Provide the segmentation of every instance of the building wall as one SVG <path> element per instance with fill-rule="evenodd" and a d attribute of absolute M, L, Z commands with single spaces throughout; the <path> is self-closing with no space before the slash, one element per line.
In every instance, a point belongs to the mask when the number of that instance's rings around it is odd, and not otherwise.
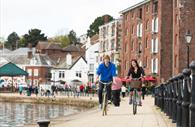
<path fill-rule="evenodd" d="M 125 12 L 123 12 L 123 20 L 122 29 L 123 27 L 122 36 L 122 48 L 121 53 L 122 57 L 122 73 L 121 71 L 122 76 L 126 76 L 128 72 L 128 70 L 130 66 L 130 60 L 133 59 L 137 59 L 140 64 L 144 69 L 147 75 L 153 75 L 157 76 L 159 83 L 161 79 L 166 79 L 171 76 L 172 53 L 172 19 L 170 18 L 172 15 L 172 2 L 168 0 L 151 0 L 147 2 L 142 1 L 144 3 L 140 5 Z M 153 46 L 151 41 L 155 39 L 158 40 L 157 51 L 158 52 L 153 53 L 152 50 Z M 152 71 L 152 61 L 153 59 L 157 59 L 158 63 L 157 62 L 158 66 L 156 70 L 157 71 Z M 153 20 L 155 19 L 158 18 L 157 22 L 155 26 L 157 28 L 156 32 L 153 32 L 154 26 Z M 156 5 L 158 5 L 158 8 L 154 13 L 155 5 L 156 2 L 158 2 Z M 138 24 L 142 25 L 142 27 L 137 27 Z M 143 34 L 138 34 L 138 33 L 142 33 Z"/>
<path fill-rule="evenodd" d="M 87 83 L 88 79 L 87 73 L 88 71 L 88 67 L 86 62 L 81 58 L 81 60 L 80 58 L 78 62 L 77 60 L 77 63 L 70 69 L 62 68 L 58 69 L 58 68 L 51 69 L 51 73 L 52 75 L 51 80 L 54 81 L 58 82 L 61 81 L 65 81 L 69 83 L 70 83 L 71 80 L 77 79 L 79 80 L 84 82 L 82 83 Z M 76 73 L 80 73 L 81 75 L 81 77 L 77 76 Z"/>
<path fill-rule="evenodd" d="M 99 39 L 100 43 L 99 54 L 99 58 L 100 58 L 99 62 L 101 62 L 104 55 L 109 55 L 111 57 L 111 61 L 115 63 L 116 65 L 118 60 L 119 54 L 119 50 L 121 38 L 121 19 L 117 19 L 117 20 L 112 21 L 103 25 L 99 27 Z"/>
<path fill-rule="evenodd" d="M 31 84 L 29 85 L 34 85 L 35 87 L 35 85 L 47 83 L 49 79 L 50 67 L 42 66 L 26 66 L 26 70 L 29 74 L 29 76 L 27 78 L 27 83 Z M 31 71 L 31 75 L 30 73 Z"/>
<path fill-rule="evenodd" d="M 173 3 L 173 8 L 174 6 L 173 13 L 173 23 L 174 21 L 173 30 L 174 28 L 173 37 L 173 67 L 173 75 L 178 75 L 176 74 L 181 73 L 184 68 L 187 68 L 187 48 L 186 44 L 185 35 L 186 31 L 189 30 L 191 31 L 192 35 L 195 35 L 195 1 L 193 0 L 174 0 Z M 190 46 L 190 62 L 193 60 L 195 60 L 195 37 L 193 36 Z"/>

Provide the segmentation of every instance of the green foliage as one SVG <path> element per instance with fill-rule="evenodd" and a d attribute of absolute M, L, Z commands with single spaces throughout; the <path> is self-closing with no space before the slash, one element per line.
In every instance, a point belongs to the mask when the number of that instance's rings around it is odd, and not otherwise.
<path fill-rule="evenodd" d="M 90 25 L 88 30 L 87 31 L 87 36 L 91 37 L 96 34 L 99 34 L 99 26 L 103 25 L 104 23 L 104 17 L 107 15 L 104 15 L 100 17 L 97 17 L 91 25 Z M 109 22 L 113 20 L 113 17 L 109 15 L 107 16 L 109 16 L 108 19 Z"/>
<path fill-rule="evenodd" d="M 71 30 L 68 35 L 69 41 L 70 39 L 70 44 L 76 44 L 77 42 L 76 32 L 73 30 Z"/>
<path fill-rule="evenodd" d="M 52 40 L 52 41 L 61 43 L 61 46 L 62 48 L 68 46 L 70 43 L 69 37 L 66 35 L 61 35 L 54 37 Z"/>
<path fill-rule="evenodd" d="M 12 50 L 15 50 L 17 46 L 17 44 L 20 38 L 19 37 L 17 33 L 16 32 L 12 32 L 8 37 L 6 42 L 5 43 L 5 47 Z"/>
<path fill-rule="evenodd" d="M 26 45 L 26 41 L 24 37 L 21 37 L 18 43 L 18 47 L 25 47 Z"/>
<path fill-rule="evenodd" d="M 46 37 L 44 33 L 41 33 L 41 30 L 37 29 L 32 29 L 28 31 L 28 34 L 26 34 L 22 37 L 24 38 L 22 42 L 26 47 L 28 44 L 29 43 L 31 43 L 34 48 L 37 44 L 39 40 L 40 41 L 47 41 L 47 35 Z"/>

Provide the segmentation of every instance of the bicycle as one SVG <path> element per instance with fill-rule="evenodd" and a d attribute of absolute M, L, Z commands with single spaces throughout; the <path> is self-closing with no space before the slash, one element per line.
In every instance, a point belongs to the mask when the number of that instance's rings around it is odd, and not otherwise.
<path fill-rule="evenodd" d="M 112 84 L 112 80 L 111 82 L 104 83 L 106 82 L 98 81 L 103 84 L 104 84 L 103 88 L 103 92 L 102 97 L 103 95 L 102 108 L 102 113 L 103 117 L 105 115 L 107 115 L 107 109 L 108 101 L 106 88 L 107 86 Z"/>
<path fill-rule="evenodd" d="M 130 84 L 131 88 L 135 89 L 133 91 L 132 101 L 133 107 L 133 114 L 135 115 L 137 112 L 137 106 L 139 102 L 138 101 L 140 100 L 136 99 L 139 97 L 138 90 L 136 89 L 141 88 L 142 83 L 140 79 L 132 79 Z"/>

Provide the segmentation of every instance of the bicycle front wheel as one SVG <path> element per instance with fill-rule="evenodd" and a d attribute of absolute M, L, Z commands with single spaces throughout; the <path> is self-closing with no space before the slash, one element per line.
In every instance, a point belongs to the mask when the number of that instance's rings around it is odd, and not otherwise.
<path fill-rule="evenodd" d="M 137 112 L 137 104 L 133 103 L 133 114 L 135 115 Z"/>
<path fill-rule="evenodd" d="M 105 96 L 107 96 L 105 92 L 103 95 L 103 102 L 102 113 L 103 117 L 105 115 L 107 115 L 107 97 Z"/>
<path fill-rule="evenodd" d="M 133 98 L 133 114 L 135 115 L 137 112 L 137 99 L 136 101 L 137 96 L 137 92 L 135 91 L 134 91 Z"/>

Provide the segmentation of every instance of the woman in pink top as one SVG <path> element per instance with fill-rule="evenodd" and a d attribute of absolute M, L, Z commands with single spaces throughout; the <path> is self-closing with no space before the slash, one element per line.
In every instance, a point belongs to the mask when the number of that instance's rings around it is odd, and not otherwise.
<path fill-rule="evenodd" d="M 112 90 L 113 104 L 117 107 L 121 106 L 120 105 L 120 94 L 121 90 L 122 82 L 120 78 L 117 77 L 113 79 Z"/>

